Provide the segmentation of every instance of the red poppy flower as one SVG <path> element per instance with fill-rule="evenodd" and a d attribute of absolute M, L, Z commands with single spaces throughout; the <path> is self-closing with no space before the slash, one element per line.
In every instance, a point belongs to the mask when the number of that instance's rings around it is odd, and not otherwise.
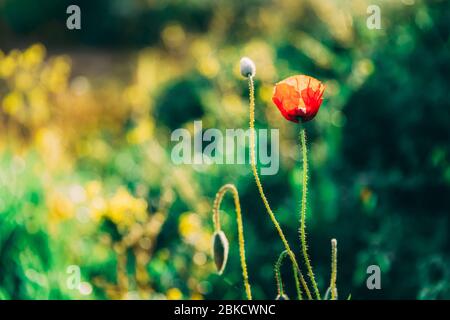
<path fill-rule="evenodd" d="M 323 100 L 322 97 L 325 87 L 320 81 L 312 77 L 304 75 L 295 75 L 279 82 L 275 86 L 272 100 L 286 119 L 297 123 L 301 120 L 305 122 L 313 119 L 317 113 Z"/>

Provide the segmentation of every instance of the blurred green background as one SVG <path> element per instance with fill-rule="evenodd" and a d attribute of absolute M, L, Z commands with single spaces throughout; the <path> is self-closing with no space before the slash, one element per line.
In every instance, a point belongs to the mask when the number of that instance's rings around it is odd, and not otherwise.
<path fill-rule="evenodd" d="M 283 248 L 259 197 L 249 165 L 176 166 L 172 163 L 170 133 L 175 128 L 193 129 L 193 120 L 203 120 L 203 128 L 248 128 L 247 82 L 239 74 L 239 59 L 246 54 L 256 62 L 256 112 L 257 128 L 280 128 L 280 172 L 276 175 L 262 177 L 269 201 L 299 258 L 300 248 L 297 234 L 301 188 L 300 152 L 297 126 L 284 120 L 270 100 L 274 83 L 288 76 L 303 73 L 321 79 L 327 86 L 322 107 L 316 119 L 308 124 L 311 170 L 307 227 L 310 254 L 322 294 L 329 284 L 330 238 L 338 238 L 338 288 L 341 300 L 352 294 L 352 299 L 450 299 L 450 110 L 449 95 L 450 63 L 450 2 L 445 0 L 351 1 L 325 0 L 232 1 L 182 0 L 101 0 L 91 1 L 41 0 L 2 0 L 0 10 L 0 299 L 240 299 L 245 297 L 241 279 L 235 221 L 231 197 L 223 203 L 223 228 L 231 243 L 229 263 L 223 276 L 216 275 L 210 254 L 212 227 L 211 208 L 215 193 L 224 183 L 235 183 L 241 196 L 249 273 L 255 299 L 273 299 L 276 294 L 273 266 Z M 82 30 L 66 29 L 66 7 L 75 3 L 80 6 Z M 381 267 L 381 290 L 366 289 L 366 268 L 373 263 Z M 366 27 L 367 7 L 373 3 L 381 8 L 381 30 L 372 30 Z M 289 265 L 282 269 L 289 297 L 295 298 Z M 73 276 L 68 266 L 79 267 L 81 284 L 74 289 L 69 284 Z"/>

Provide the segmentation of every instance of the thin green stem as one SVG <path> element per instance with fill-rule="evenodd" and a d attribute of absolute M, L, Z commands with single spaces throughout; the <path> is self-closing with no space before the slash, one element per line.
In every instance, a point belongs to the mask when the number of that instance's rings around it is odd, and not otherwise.
<path fill-rule="evenodd" d="M 318 287 L 316 282 L 307 250 L 306 231 L 306 217 L 307 195 L 308 171 L 307 149 L 306 140 L 306 132 L 305 128 L 301 128 L 300 138 L 302 147 L 303 165 L 303 174 L 301 207 L 300 222 L 300 231 L 299 229 L 302 251 L 303 256 L 307 269 L 308 275 L 310 279 L 317 299 L 319 300 L 321 299 Z"/>
<path fill-rule="evenodd" d="M 252 300 L 251 287 L 249 283 L 245 253 L 245 244 L 243 227 L 241 209 L 238 192 L 236 188 L 233 184 L 226 184 L 220 188 L 216 195 L 216 197 L 213 206 L 213 219 L 215 230 L 218 233 L 221 229 L 219 212 L 220 210 L 220 205 L 226 192 L 230 190 L 233 195 L 238 229 L 238 237 L 240 256 L 241 265 L 244 284 L 245 289 L 248 300 Z"/>
<path fill-rule="evenodd" d="M 277 286 L 278 295 L 281 296 L 284 294 L 284 288 L 281 274 L 280 269 L 285 257 L 289 254 L 288 253 L 285 249 L 280 255 L 275 265 L 275 275 Z M 292 265 L 296 288 L 298 300 L 303 300 L 302 293 L 301 294 L 300 284 L 298 276 L 298 273 L 294 265 Z"/>
<path fill-rule="evenodd" d="M 312 299 L 312 297 L 308 287 L 304 279 L 295 257 L 295 255 L 291 249 L 277 220 L 274 214 L 271 209 L 263 189 L 257 170 L 256 166 L 255 145 L 255 131 L 254 127 L 255 117 L 255 106 L 254 89 L 253 76 L 248 76 L 249 84 L 250 106 L 250 115 L 249 119 L 250 133 L 250 141 L 251 163 L 252 170 L 256 183 L 258 189 L 263 202 L 271 220 L 274 225 L 291 260 L 298 272 L 300 280 L 309 299 Z"/>
<path fill-rule="evenodd" d="M 331 255 L 331 277 L 330 281 L 331 299 L 336 301 L 337 297 L 337 290 L 336 286 L 337 272 L 337 240 L 332 238 L 331 243 L 331 250 L 332 248 Z"/>
<path fill-rule="evenodd" d="M 277 290 L 278 296 L 280 296 L 284 294 L 284 290 L 283 283 L 280 270 L 282 262 L 284 258 L 287 254 L 287 252 L 286 250 L 282 252 L 277 260 L 277 261 L 274 268 L 275 273 L 275 277 L 277 286 Z"/>

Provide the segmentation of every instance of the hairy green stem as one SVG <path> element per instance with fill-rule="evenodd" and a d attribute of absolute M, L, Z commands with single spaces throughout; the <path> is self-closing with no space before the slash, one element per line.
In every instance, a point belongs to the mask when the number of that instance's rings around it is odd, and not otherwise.
<path fill-rule="evenodd" d="M 337 272 L 337 240 L 332 238 L 331 243 L 331 276 L 330 281 L 331 299 L 336 301 L 337 297 L 337 290 L 336 286 Z"/>
<path fill-rule="evenodd" d="M 321 299 L 318 287 L 316 282 L 307 250 L 306 231 L 306 217 L 307 195 L 308 171 L 307 149 L 306 140 L 306 130 L 302 126 L 301 130 L 300 137 L 302 149 L 303 163 L 303 167 L 302 196 L 301 203 L 300 226 L 300 230 L 299 230 L 302 252 L 305 263 L 307 269 L 308 275 L 310 279 L 317 299 L 319 300 Z"/>
<path fill-rule="evenodd" d="M 277 261 L 274 268 L 275 273 L 275 277 L 277 286 L 277 292 L 279 296 L 283 295 L 284 293 L 283 283 L 280 270 L 283 259 L 287 254 L 287 252 L 286 250 L 282 252 L 277 260 Z"/>
<path fill-rule="evenodd" d="M 283 295 L 284 293 L 283 281 L 282 280 L 280 269 L 285 257 L 289 254 L 288 253 L 285 249 L 280 255 L 275 265 L 275 275 L 277 286 L 277 291 L 279 296 Z M 294 265 L 292 265 L 296 288 L 298 300 L 302 300 L 303 299 L 300 287 L 300 281 L 299 283 L 298 273 Z"/>

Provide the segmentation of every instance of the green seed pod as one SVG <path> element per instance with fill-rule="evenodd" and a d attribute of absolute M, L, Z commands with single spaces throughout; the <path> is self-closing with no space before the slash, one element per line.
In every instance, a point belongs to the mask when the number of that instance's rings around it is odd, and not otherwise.
<path fill-rule="evenodd" d="M 216 267 L 219 274 L 222 274 L 225 268 L 227 261 L 229 248 L 229 244 L 227 239 L 223 231 L 219 231 L 214 233 L 213 238 L 213 256 Z"/>
<path fill-rule="evenodd" d="M 286 294 L 282 293 L 284 294 L 279 295 L 281 294 L 277 295 L 277 296 L 275 300 L 289 300 L 289 298 Z"/>

